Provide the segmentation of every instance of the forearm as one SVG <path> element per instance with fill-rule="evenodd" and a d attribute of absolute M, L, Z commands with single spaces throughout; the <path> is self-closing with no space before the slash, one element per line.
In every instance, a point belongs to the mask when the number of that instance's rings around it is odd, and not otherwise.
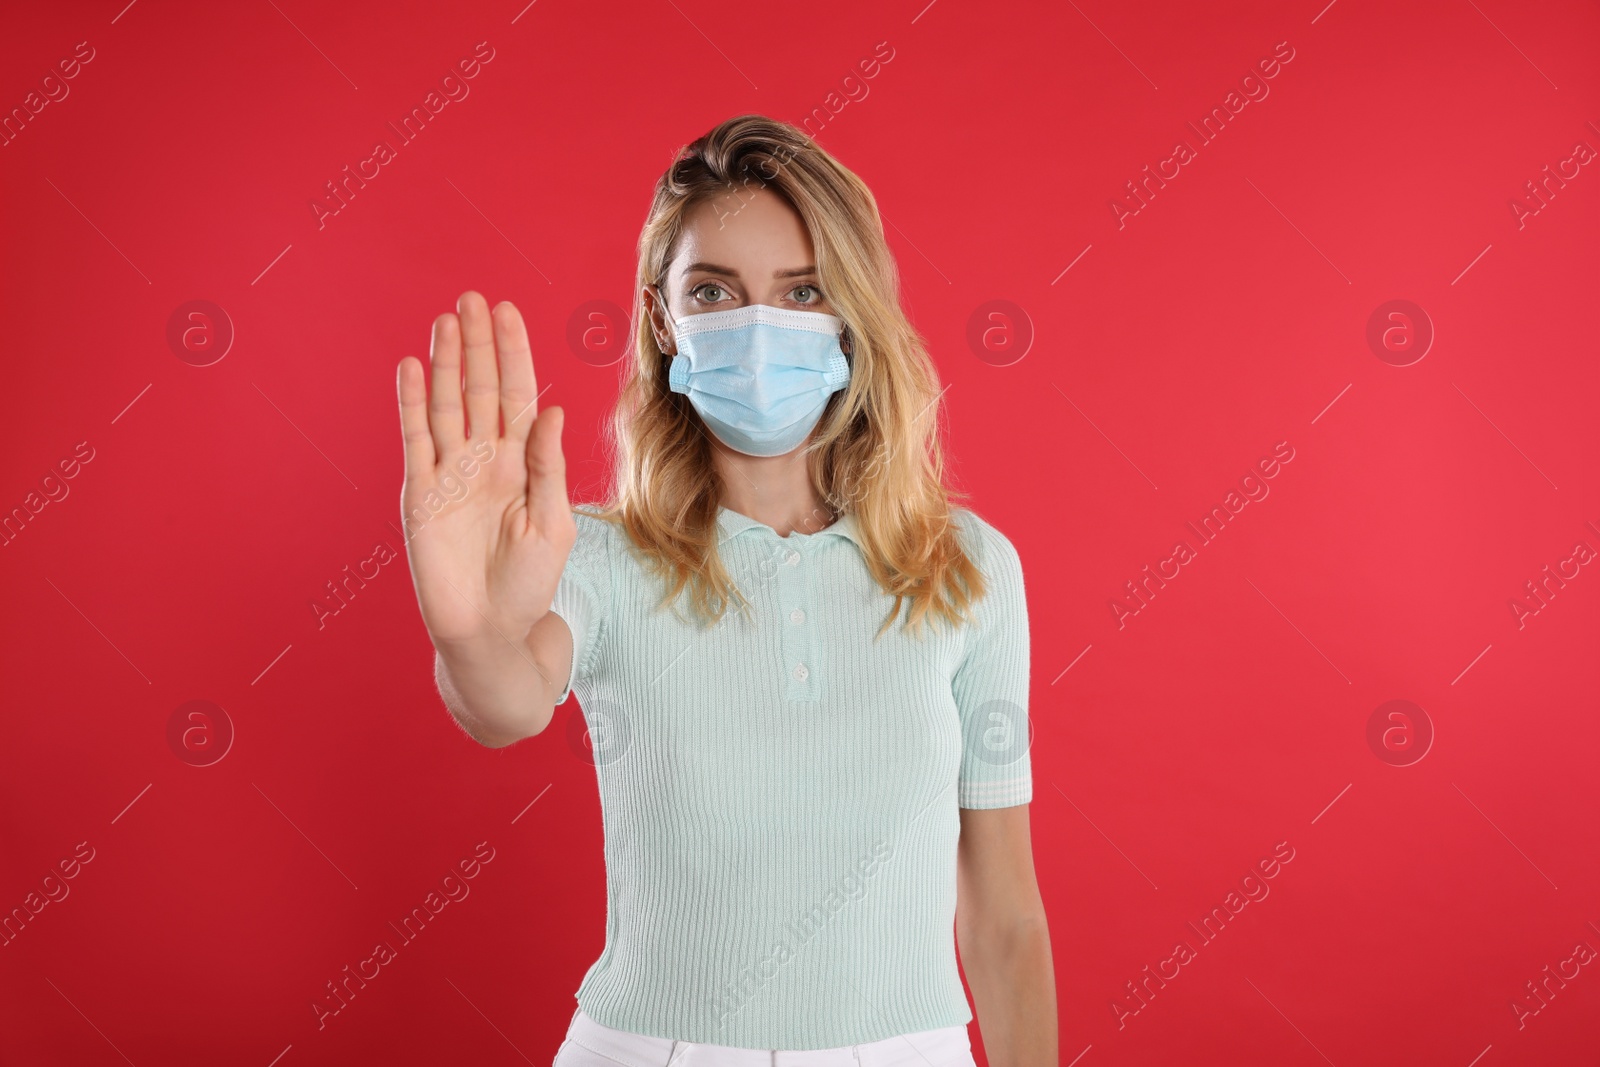
<path fill-rule="evenodd" d="M 480 639 L 451 643 L 436 643 L 435 676 L 443 702 L 468 735 L 487 747 L 503 747 L 541 731 L 551 718 L 557 689 L 549 671 L 540 668 L 525 646 L 516 644 L 493 630 Z"/>
<path fill-rule="evenodd" d="M 974 999 L 984 1048 L 991 1067 L 1057 1067 L 1058 1040 L 1053 965 L 1047 924 L 1043 916 L 1017 924 L 1007 929 L 958 931 L 963 968 Z"/>

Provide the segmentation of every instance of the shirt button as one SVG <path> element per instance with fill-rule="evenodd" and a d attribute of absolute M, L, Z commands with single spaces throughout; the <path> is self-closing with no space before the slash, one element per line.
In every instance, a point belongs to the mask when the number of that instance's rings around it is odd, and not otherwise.
<path fill-rule="evenodd" d="M 803 681 L 809 676 L 809 669 L 802 663 L 795 667 L 793 675 L 798 681 Z"/>
<path fill-rule="evenodd" d="M 803 623 L 805 618 L 805 613 L 800 609 L 795 609 L 790 614 L 791 621 L 797 624 Z"/>
<path fill-rule="evenodd" d="M 785 558 L 785 563 L 789 565 L 797 565 L 800 561 L 800 553 L 791 551 L 789 555 Z"/>

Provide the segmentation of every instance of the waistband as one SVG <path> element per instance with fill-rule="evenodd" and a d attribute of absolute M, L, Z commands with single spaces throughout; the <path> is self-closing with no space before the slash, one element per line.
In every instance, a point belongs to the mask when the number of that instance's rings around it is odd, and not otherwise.
<path fill-rule="evenodd" d="M 705 1043 L 696 1043 L 633 1033 L 606 1026 L 577 1009 L 567 1032 L 567 1040 L 627 1067 L 925 1067 L 961 1061 L 956 1057 L 971 1050 L 966 1026 L 943 1027 L 856 1045 L 813 1050 L 749 1049 Z"/>

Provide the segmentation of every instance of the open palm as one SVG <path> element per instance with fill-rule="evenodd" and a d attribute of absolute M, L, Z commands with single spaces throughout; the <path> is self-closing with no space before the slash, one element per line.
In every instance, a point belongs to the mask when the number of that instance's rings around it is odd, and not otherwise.
<path fill-rule="evenodd" d="M 565 464 L 560 442 L 564 414 L 560 406 L 537 412 L 537 384 L 525 325 L 516 307 L 504 301 L 491 312 L 483 295 L 469 290 L 458 299 L 458 313 L 442 313 L 433 323 L 431 391 L 425 387 L 422 361 L 408 356 L 398 364 L 398 391 L 406 460 L 402 508 L 410 565 L 425 625 L 436 644 L 478 640 L 493 632 L 518 644 L 547 612 L 577 532 L 567 493 Z"/>

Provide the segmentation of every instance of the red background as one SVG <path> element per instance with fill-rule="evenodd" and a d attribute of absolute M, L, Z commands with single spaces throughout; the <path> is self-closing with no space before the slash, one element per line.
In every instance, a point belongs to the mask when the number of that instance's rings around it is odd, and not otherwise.
<path fill-rule="evenodd" d="M 1600 147 L 1596 7 L 1584 3 L 1250 4 L 711 3 L 212 5 L 112 1 L 9 13 L 0 43 L 0 107 L 10 112 L 85 39 L 95 55 L 1 152 L 7 395 L 0 505 L 10 514 L 81 441 L 95 457 L 0 550 L 6 712 L 0 756 L 0 910 L 18 908 L 83 841 L 95 857 L 0 952 L 0 1059 L 9 1064 L 550 1062 L 604 933 L 601 837 L 593 770 L 567 742 L 568 704 L 547 734 L 498 752 L 471 743 L 442 708 L 404 557 L 391 562 L 319 630 L 313 600 L 395 534 L 401 465 L 393 370 L 468 287 L 525 310 L 546 403 L 564 404 L 573 499 L 600 493 L 598 431 L 618 369 L 568 340 L 577 311 L 594 300 L 630 307 L 634 245 L 653 181 L 679 146 L 741 111 L 801 120 L 876 192 L 913 315 L 944 375 L 955 478 L 1022 553 L 1033 621 L 1034 837 L 1056 959 L 1063 1064 L 1593 1064 L 1600 1044 L 1600 966 L 1590 963 L 1520 1024 L 1512 1003 L 1583 943 L 1600 949 L 1596 686 L 1600 575 L 1590 563 L 1521 623 L 1509 603 L 1581 543 L 1600 550 L 1594 471 L 1600 167 L 1590 162 L 1521 222 L 1510 204 L 1582 142 Z M 482 41 L 495 57 L 399 156 L 320 228 L 310 203 Z M 470 887 L 319 1031 L 311 1004 L 483 841 L 495 850 Z M 1281 841 L 1295 851 L 1269 888 L 1137 1012 L 1125 984 L 1152 968 Z M 175 308 L 197 298 L 218 304 L 237 333 L 224 359 L 203 368 L 178 359 L 165 334 Z M 1395 367 L 1366 343 L 1368 318 L 1394 298 L 1418 304 L 1437 335 L 1422 360 Z M 218 704 L 236 734 L 224 759 L 197 768 L 167 738 L 174 711 L 192 699 Z M 1213 543 L 1200 548 L 1187 529 L 1285 440 L 1295 455 Z M 1366 735 L 1375 709 L 1411 700 L 1435 732 L 1424 759 L 1398 767 Z M 1282 41 L 1294 58 L 1204 147 L 1190 130 Z M 1182 537 L 1198 556 L 1120 628 L 1110 602 Z M 1111 202 L 1182 137 L 1198 155 L 1120 226 Z M 968 344 L 975 314 L 992 299 L 1018 307 L 989 348 Z M 893 52 L 858 100 L 829 95 L 885 40 Z"/>

